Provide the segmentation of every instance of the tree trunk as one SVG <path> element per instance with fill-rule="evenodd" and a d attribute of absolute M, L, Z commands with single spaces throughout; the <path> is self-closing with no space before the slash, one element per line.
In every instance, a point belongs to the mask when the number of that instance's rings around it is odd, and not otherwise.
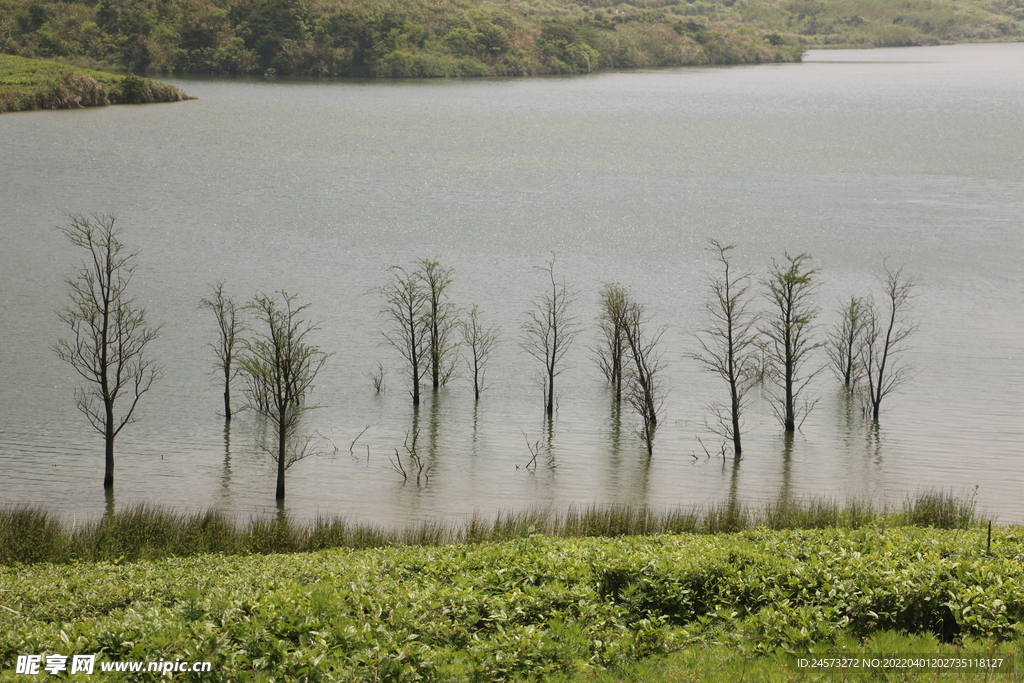
<path fill-rule="evenodd" d="M 788 355 L 785 367 L 785 401 L 784 430 L 789 433 L 795 432 L 795 416 L 793 386 L 793 376 L 794 372 L 792 363 L 789 359 L 792 355 Z M 787 347 L 787 354 L 791 353 Z"/>
<path fill-rule="evenodd" d="M 112 490 L 114 479 L 114 438 L 112 424 L 108 423 L 105 435 L 105 469 L 103 486 L 105 490 Z"/>
<path fill-rule="evenodd" d="M 418 370 L 414 370 L 413 375 L 413 406 L 420 406 L 420 374 Z"/>
<path fill-rule="evenodd" d="M 285 422 L 283 416 L 278 429 L 278 459 L 276 494 L 276 500 L 283 501 L 285 497 L 285 467 L 286 463 L 285 458 L 286 441 L 287 431 Z"/>
<path fill-rule="evenodd" d="M 440 351 L 439 328 L 438 317 L 438 302 L 434 299 L 432 294 L 431 311 L 430 350 L 431 372 L 432 388 L 435 392 L 439 389 Z"/>
<path fill-rule="evenodd" d="M 554 380 L 554 373 L 553 368 L 549 368 L 548 375 L 548 386 L 547 391 L 546 412 L 547 415 L 553 415 L 553 402 Z"/>
<path fill-rule="evenodd" d="M 105 428 L 104 432 L 105 448 L 105 469 L 103 486 L 105 490 L 112 490 L 114 481 L 114 439 L 115 441 L 113 406 L 112 402 L 106 400 L 105 411 Z"/>
<path fill-rule="evenodd" d="M 623 348 L 620 329 L 616 327 L 614 334 L 614 338 L 612 348 L 612 373 L 613 377 L 615 401 L 620 403 L 622 399 L 622 362 Z M 618 322 L 613 323 L 618 326 Z"/>
<path fill-rule="evenodd" d="M 731 411 L 732 433 L 734 448 L 734 456 L 738 457 L 742 454 L 740 423 L 740 403 L 735 379 L 730 381 L 731 397 Z"/>

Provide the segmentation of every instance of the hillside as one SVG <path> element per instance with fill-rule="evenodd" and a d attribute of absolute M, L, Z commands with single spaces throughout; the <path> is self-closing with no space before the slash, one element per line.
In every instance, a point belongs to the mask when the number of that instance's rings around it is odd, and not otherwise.
<path fill-rule="evenodd" d="M 807 47 L 823 46 L 898 46 L 970 41 L 1024 39 L 1024 0 L 836 0 L 695 0 L 634 0 L 631 4 L 609 0 L 379 0 L 0 0 L 0 53 L 62 60 L 76 65 L 163 74 L 243 74 L 380 77 L 505 76 L 590 72 L 597 69 L 797 61 Z"/>

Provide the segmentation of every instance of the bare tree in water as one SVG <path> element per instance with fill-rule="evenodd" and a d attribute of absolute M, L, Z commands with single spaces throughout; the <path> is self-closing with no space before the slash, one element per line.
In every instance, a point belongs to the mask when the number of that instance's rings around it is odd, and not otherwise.
<path fill-rule="evenodd" d="M 148 356 L 147 347 L 158 335 L 159 327 L 150 327 L 146 321 L 146 311 L 129 295 L 129 287 L 136 265 L 137 252 L 130 251 L 120 240 L 114 215 L 70 215 L 70 224 L 60 229 L 70 242 L 86 251 L 83 265 L 66 280 L 70 303 L 58 312 L 59 319 L 70 329 L 70 337 L 58 341 L 54 347 L 57 356 L 69 364 L 86 382 L 75 390 L 76 405 L 98 432 L 104 436 L 105 448 L 104 490 L 112 491 L 114 476 L 114 443 L 123 428 L 135 420 L 135 410 L 141 397 L 162 374 L 161 368 Z"/>
<path fill-rule="evenodd" d="M 377 290 L 384 298 L 384 307 L 380 310 L 386 324 L 382 333 L 386 342 L 396 349 L 405 361 L 411 383 L 411 394 L 414 407 L 420 405 L 420 387 L 430 345 L 429 315 L 429 297 L 419 276 L 394 265 L 390 270 L 392 277 L 390 282 Z"/>
<path fill-rule="evenodd" d="M 575 295 L 564 282 L 556 280 L 554 272 L 555 258 L 553 255 L 546 265 L 539 268 L 548 275 L 550 289 L 534 299 L 534 308 L 527 313 L 528 319 L 522 328 L 523 333 L 519 341 L 521 348 L 544 365 L 538 379 L 544 391 L 545 413 L 550 416 L 554 413 L 554 389 L 555 379 L 564 369 L 562 362 L 566 353 L 579 332 L 571 308 L 575 300 Z"/>
<path fill-rule="evenodd" d="M 871 312 L 871 302 L 867 299 L 851 296 L 848 302 L 842 304 L 838 310 L 840 320 L 829 333 L 825 347 L 831 369 L 847 391 L 852 392 L 864 375 L 863 352 L 866 341 Z"/>
<path fill-rule="evenodd" d="M 468 314 L 467 318 L 460 323 L 462 334 L 462 344 L 466 361 L 469 367 L 473 383 L 475 401 L 479 401 L 481 392 L 486 388 L 485 380 L 486 366 L 499 339 L 500 328 L 493 325 L 487 325 L 481 320 L 477 304 L 473 305 Z"/>
<path fill-rule="evenodd" d="M 883 303 L 879 306 L 873 303 L 869 304 L 863 352 L 863 361 L 869 410 L 874 421 L 878 420 L 883 399 L 910 380 L 910 368 L 903 360 L 902 356 L 907 349 L 906 340 L 918 329 L 905 315 L 910 304 L 915 282 L 903 274 L 902 268 L 894 270 L 884 265 L 885 274 L 882 279 L 883 293 Z"/>
<path fill-rule="evenodd" d="M 455 374 L 455 368 L 458 357 L 458 341 L 456 332 L 459 328 L 459 317 L 454 305 L 448 299 L 447 290 L 452 282 L 453 269 L 444 267 L 435 261 L 421 260 L 416 276 L 420 278 L 427 301 L 425 323 L 427 330 L 427 364 L 432 387 L 435 391 L 446 384 Z"/>
<path fill-rule="evenodd" d="M 221 375 L 223 380 L 223 394 L 225 418 L 230 421 L 232 416 L 231 397 L 231 387 L 239 371 L 237 360 L 237 355 L 242 343 L 242 334 L 245 328 L 243 317 L 243 307 L 237 303 L 235 299 L 224 292 L 225 282 L 221 280 L 209 285 L 211 296 L 200 298 L 200 307 L 209 310 L 215 315 L 218 325 L 218 340 L 210 345 L 215 352 L 217 373 Z"/>
<path fill-rule="evenodd" d="M 702 350 L 690 356 L 698 361 L 704 370 L 717 374 L 728 385 L 729 403 L 715 402 L 709 404 L 710 418 L 705 422 L 711 431 L 732 442 L 734 454 L 738 458 L 742 453 L 742 412 L 746 405 L 746 395 L 759 379 L 756 315 L 751 311 L 750 291 L 752 275 L 748 273 L 735 274 L 729 254 L 735 245 L 724 245 L 711 238 L 709 249 L 721 264 L 718 273 L 708 276 L 709 299 L 705 307 L 711 322 L 695 336 Z"/>
<path fill-rule="evenodd" d="M 644 305 L 626 299 L 623 332 L 627 357 L 626 382 L 626 400 L 640 418 L 638 433 L 645 445 L 649 457 L 653 454 L 653 444 L 665 396 L 665 392 L 661 379 L 661 372 L 664 368 L 660 343 L 664 328 L 651 332 L 648 328 L 650 321 L 646 314 Z"/>

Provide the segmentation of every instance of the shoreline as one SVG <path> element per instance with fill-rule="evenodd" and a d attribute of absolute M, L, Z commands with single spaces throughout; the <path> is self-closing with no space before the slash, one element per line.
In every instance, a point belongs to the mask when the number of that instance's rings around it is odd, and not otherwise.
<path fill-rule="evenodd" d="M 855 529 L 907 527 L 972 530 L 984 534 L 993 527 L 990 519 L 976 510 L 976 496 L 945 490 L 922 491 L 898 507 L 880 506 L 853 498 L 842 503 L 832 498 L 809 498 L 753 506 L 736 501 L 723 501 L 717 504 L 663 509 L 615 504 L 540 508 L 501 512 L 492 517 L 476 515 L 462 522 L 426 519 L 416 523 L 397 526 L 352 521 L 342 515 L 322 515 L 309 522 L 290 518 L 285 512 L 251 517 L 246 521 L 212 508 L 196 512 L 185 512 L 162 506 L 139 504 L 109 510 L 101 517 L 71 522 L 44 508 L 22 505 L 0 506 L 0 566 L 21 563 L 158 559 L 216 553 L 239 555 L 310 552 L 335 548 L 362 549 L 392 547 L 471 545 L 537 537 L 557 539 L 691 534 L 709 536 L 758 530 Z"/>
<path fill-rule="evenodd" d="M 138 104 L 183 101 L 196 98 L 182 92 L 173 86 L 134 75 L 120 75 L 76 67 L 62 63 L 0 54 L 0 113 L 52 109 L 72 109 L 120 104 Z"/>

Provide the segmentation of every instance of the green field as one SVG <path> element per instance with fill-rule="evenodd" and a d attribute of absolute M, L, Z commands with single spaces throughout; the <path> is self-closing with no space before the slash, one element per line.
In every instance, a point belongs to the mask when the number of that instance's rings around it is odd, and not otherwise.
<path fill-rule="evenodd" d="M 176 680 L 233 681 L 452 681 L 1021 680 L 1019 675 L 955 672 L 936 677 L 934 670 L 817 673 L 795 667 L 796 658 L 817 654 L 998 656 L 1008 666 L 1020 656 L 1024 602 L 1024 528 L 994 528 L 990 542 L 985 527 L 942 529 L 888 526 L 881 521 L 854 529 L 782 530 L 757 529 L 738 533 L 607 538 L 554 538 L 528 534 L 503 542 L 356 550 L 338 549 L 286 555 L 205 555 L 157 560 L 20 564 L 0 568 L 0 680 L 19 680 L 12 669 L 18 654 L 98 654 L 98 661 L 210 661 L 212 671 L 199 677 L 178 673 Z M 157 674 L 109 674 L 103 680 L 159 680 Z"/>
<path fill-rule="evenodd" d="M 642 0 L 234 0 L 0 0 L 0 53 L 58 59 L 71 63 L 143 73 L 390 77 L 505 76 L 592 72 L 598 69 L 797 61 L 809 46 L 909 46 L 961 41 L 1024 40 L 1024 0 Z"/>
<path fill-rule="evenodd" d="M 128 104 L 177 101 L 190 98 L 173 87 L 135 76 L 126 76 L 85 69 L 49 61 L 0 54 L 0 112 L 17 111 L 32 109 L 55 109 L 116 104 Z"/>

